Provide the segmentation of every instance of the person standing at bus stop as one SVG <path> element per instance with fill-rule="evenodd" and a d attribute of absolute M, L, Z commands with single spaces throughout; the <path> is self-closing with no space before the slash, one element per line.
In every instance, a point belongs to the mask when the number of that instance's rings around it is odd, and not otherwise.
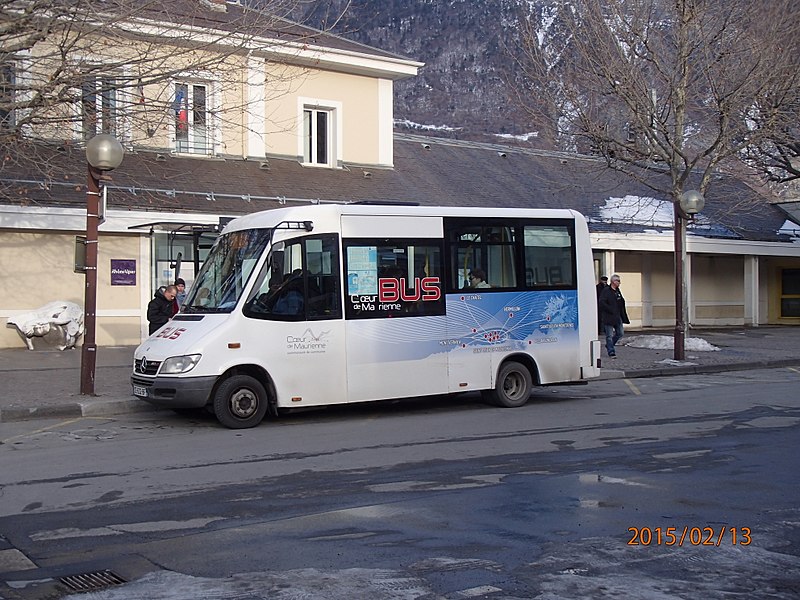
<path fill-rule="evenodd" d="M 177 290 L 175 297 L 173 301 L 173 315 L 178 313 L 186 297 L 186 289 L 185 280 L 181 278 L 176 278 L 174 285 Z"/>
<path fill-rule="evenodd" d="M 156 290 L 154 297 L 149 303 L 147 309 L 147 317 L 149 324 L 149 334 L 151 335 L 169 321 L 173 315 L 173 303 L 178 290 L 173 284 Z"/>
<path fill-rule="evenodd" d="M 624 298 L 619 288 L 621 281 L 619 275 L 613 274 L 610 279 L 610 284 L 601 291 L 598 305 L 606 339 L 606 349 L 609 357 L 616 358 L 615 344 L 624 336 L 624 324 L 630 323 L 626 310 Z"/>

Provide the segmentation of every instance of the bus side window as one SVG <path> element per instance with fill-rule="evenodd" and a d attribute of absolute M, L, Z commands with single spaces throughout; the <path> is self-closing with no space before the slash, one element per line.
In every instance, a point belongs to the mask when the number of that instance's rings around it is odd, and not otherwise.
<path fill-rule="evenodd" d="M 575 274 L 575 265 L 574 234 L 571 226 L 552 221 L 539 224 L 526 224 L 524 228 L 524 254 L 526 278 L 527 288 L 567 287 L 572 288 L 576 286 Z"/>
<path fill-rule="evenodd" d="M 445 314 L 445 305 L 442 287 L 442 249 L 440 240 L 414 239 L 374 239 L 345 240 L 344 249 L 347 281 L 345 313 L 347 319 L 412 317 L 417 316 L 433 316 Z"/>
<path fill-rule="evenodd" d="M 477 286 L 483 291 L 491 288 L 500 289 L 515 289 L 517 285 L 517 272 L 516 229 L 514 220 L 471 219 L 446 219 L 447 238 L 450 250 L 450 291 L 469 289 Z M 484 283 L 477 283 L 479 279 L 469 278 L 474 270 L 486 275 Z"/>
<path fill-rule="evenodd" d="M 337 237 L 331 236 L 305 238 L 286 243 L 276 243 L 251 295 L 245 306 L 244 314 L 252 318 L 282 320 L 329 319 L 342 317 L 338 278 L 339 266 Z"/>

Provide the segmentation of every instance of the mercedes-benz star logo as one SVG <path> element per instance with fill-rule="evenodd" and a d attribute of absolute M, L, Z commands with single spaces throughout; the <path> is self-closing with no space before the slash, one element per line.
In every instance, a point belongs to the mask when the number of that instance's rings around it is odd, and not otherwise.
<path fill-rule="evenodd" d="M 147 365 L 147 361 L 146 357 L 143 357 L 140 362 L 139 368 L 139 372 L 143 374 L 146 373 Z"/>

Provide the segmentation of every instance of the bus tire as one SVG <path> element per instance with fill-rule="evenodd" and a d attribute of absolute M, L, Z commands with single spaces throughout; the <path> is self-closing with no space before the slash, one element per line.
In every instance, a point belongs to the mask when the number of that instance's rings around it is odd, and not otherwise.
<path fill-rule="evenodd" d="M 495 405 L 507 408 L 517 408 L 526 404 L 531 394 L 533 386 L 530 371 L 523 365 L 514 361 L 509 361 L 500 368 L 494 389 L 488 391 L 488 398 Z"/>
<path fill-rule="evenodd" d="M 267 394 L 262 384 L 256 379 L 247 375 L 234 375 L 225 380 L 218 386 L 213 399 L 213 408 L 216 418 L 223 426 L 233 429 L 241 429 L 255 427 L 263 420 L 268 407 Z"/>

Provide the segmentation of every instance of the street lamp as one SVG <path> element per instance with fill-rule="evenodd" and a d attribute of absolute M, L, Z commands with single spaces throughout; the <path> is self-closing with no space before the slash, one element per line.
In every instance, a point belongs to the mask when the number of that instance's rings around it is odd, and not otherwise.
<path fill-rule="evenodd" d="M 685 360 L 685 342 L 688 320 L 688 307 L 687 288 L 685 280 L 687 255 L 686 250 L 686 221 L 691 219 L 704 208 L 704 196 L 696 190 L 690 190 L 680 194 L 678 202 L 674 202 L 674 216 L 675 222 L 674 233 L 675 255 L 675 288 L 676 322 L 674 336 L 674 360 L 679 361 Z"/>
<path fill-rule="evenodd" d="M 121 164 L 124 154 L 123 147 L 114 136 L 107 134 L 98 134 L 86 143 L 87 173 L 87 197 L 85 283 L 84 316 L 84 341 L 82 346 L 81 363 L 80 394 L 85 395 L 95 395 L 96 342 L 95 344 L 98 247 L 98 229 L 100 213 L 100 181 L 108 178 L 104 173 L 114 169 Z"/>

